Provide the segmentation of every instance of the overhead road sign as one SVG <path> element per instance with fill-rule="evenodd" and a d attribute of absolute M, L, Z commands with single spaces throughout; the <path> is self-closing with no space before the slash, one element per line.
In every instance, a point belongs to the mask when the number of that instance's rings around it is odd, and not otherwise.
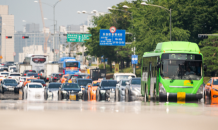
<path fill-rule="evenodd" d="M 132 55 L 132 64 L 138 64 L 138 55 Z"/>
<path fill-rule="evenodd" d="M 125 46 L 125 30 L 116 30 L 116 32 L 115 33 L 111 33 L 109 29 L 100 29 L 100 46 Z"/>
<path fill-rule="evenodd" d="M 67 34 L 67 42 L 84 42 L 84 40 L 88 40 L 91 35 L 92 34 Z"/>

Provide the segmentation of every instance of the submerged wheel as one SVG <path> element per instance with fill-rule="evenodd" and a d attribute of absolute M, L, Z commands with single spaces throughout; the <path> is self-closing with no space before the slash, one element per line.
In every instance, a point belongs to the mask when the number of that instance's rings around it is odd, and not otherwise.
<path fill-rule="evenodd" d="M 99 90 L 96 90 L 96 101 L 100 101 L 100 95 Z"/>
<path fill-rule="evenodd" d="M 115 93 L 115 101 L 118 102 L 119 100 L 119 90 L 120 89 L 116 88 Z"/>
<path fill-rule="evenodd" d="M 128 89 L 126 89 L 125 92 L 125 101 L 128 102 L 129 102 L 129 96 Z"/>

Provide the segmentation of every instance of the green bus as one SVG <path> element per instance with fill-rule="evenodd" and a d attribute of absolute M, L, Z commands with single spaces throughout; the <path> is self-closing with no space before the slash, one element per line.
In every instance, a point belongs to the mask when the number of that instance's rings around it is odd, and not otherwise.
<path fill-rule="evenodd" d="M 196 43 L 180 41 L 172 41 L 166 42 L 158 43 L 155 50 L 151 52 L 146 52 L 143 54 L 141 70 L 141 93 L 143 97 L 144 95 L 145 100 L 155 99 L 161 101 L 173 101 L 171 102 L 182 100 L 186 101 L 193 100 L 200 100 L 204 96 L 203 91 L 204 86 L 203 83 L 203 70 L 206 71 L 206 66 L 203 67 L 203 56 L 200 52 L 198 45 Z"/>

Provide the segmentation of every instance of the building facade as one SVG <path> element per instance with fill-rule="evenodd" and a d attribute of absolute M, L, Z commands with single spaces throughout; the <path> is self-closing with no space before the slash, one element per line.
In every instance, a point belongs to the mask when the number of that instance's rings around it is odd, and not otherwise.
<path fill-rule="evenodd" d="M 9 15 L 8 10 L 8 5 L 0 5 L 0 34 L 1 32 L 0 45 L 1 49 L 0 50 L 0 54 L 3 58 L 2 57 L 1 62 L 10 61 L 14 61 L 14 30 L 14 15 Z"/>

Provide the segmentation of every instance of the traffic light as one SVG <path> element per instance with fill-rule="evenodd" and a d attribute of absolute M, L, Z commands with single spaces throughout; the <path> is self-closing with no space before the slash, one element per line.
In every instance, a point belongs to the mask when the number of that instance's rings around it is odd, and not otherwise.
<path fill-rule="evenodd" d="M 67 34 L 63 34 L 63 36 L 67 36 Z"/>
<path fill-rule="evenodd" d="M 209 38 L 208 37 L 207 35 L 200 35 L 199 33 L 198 38 L 205 39 Z"/>
<path fill-rule="evenodd" d="M 23 39 L 29 38 L 29 36 L 22 36 Z"/>
<path fill-rule="evenodd" d="M 11 39 L 13 37 L 11 36 L 6 36 L 6 39 Z"/>

